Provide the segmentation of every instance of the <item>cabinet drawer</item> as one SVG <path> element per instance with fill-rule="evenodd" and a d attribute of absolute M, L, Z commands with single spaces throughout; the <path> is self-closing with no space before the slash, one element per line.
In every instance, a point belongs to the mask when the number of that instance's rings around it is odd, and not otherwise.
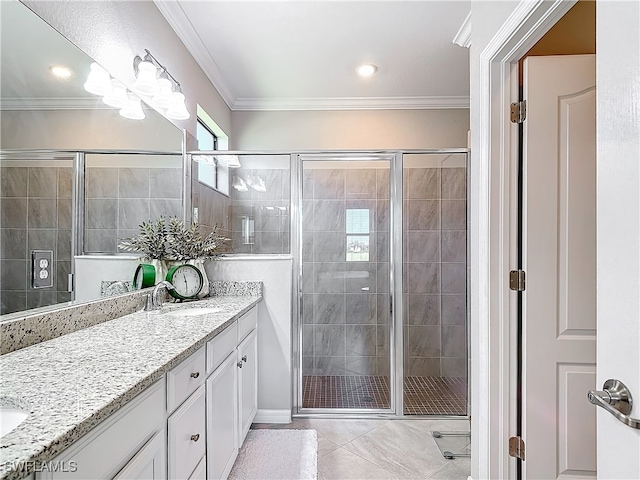
<path fill-rule="evenodd" d="M 225 330 L 207 343 L 207 374 L 212 372 L 227 358 L 230 353 L 234 351 L 237 345 L 238 329 L 237 322 L 233 322 L 233 324 L 225 329 Z"/>
<path fill-rule="evenodd" d="M 107 419 L 55 459 L 68 467 L 73 461 L 78 468 L 73 471 L 60 470 L 38 473 L 37 478 L 57 480 L 70 479 L 80 479 L 84 480 L 112 478 L 155 434 L 163 428 L 165 412 L 165 404 L 164 378 L 139 395 L 127 405 Z M 162 438 L 162 455 L 164 455 L 164 434 L 160 433 L 159 438 Z M 162 456 L 158 461 L 162 463 Z"/>
<path fill-rule="evenodd" d="M 197 388 L 205 382 L 205 350 L 204 346 L 180 364 L 167 373 L 167 408 L 168 414 L 172 412 Z"/>
<path fill-rule="evenodd" d="M 168 470 L 170 479 L 185 479 L 189 477 L 205 454 L 206 450 L 205 425 L 205 389 L 204 384 L 187 399 L 184 403 L 168 420 Z"/>
<path fill-rule="evenodd" d="M 258 318 L 257 307 L 253 307 L 251 310 L 241 317 L 238 321 L 238 334 L 237 341 L 238 343 L 242 341 L 257 325 Z"/>

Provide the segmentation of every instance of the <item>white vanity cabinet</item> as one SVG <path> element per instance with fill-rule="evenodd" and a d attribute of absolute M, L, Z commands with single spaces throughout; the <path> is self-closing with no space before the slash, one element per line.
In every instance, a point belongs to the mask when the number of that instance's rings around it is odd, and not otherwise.
<path fill-rule="evenodd" d="M 207 346 L 208 369 L 211 373 L 207 380 L 207 479 L 212 480 L 225 479 L 230 472 L 244 439 L 257 411 L 257 307 L 254 307 L 218 336 L 211 340 Z"/>
<path fill-rule="evenodd" d="M 257 411 L 257 306 L 253 308 L 198 350 L 172 369 L 162 378 L 54 459 L 55 471 L 37 472 L 35 480 L 79 480 L 102 479 L 127 480 L 139 479 L 164 480 L 168 479 L 211 480 L 222 479 L 228 476 Z"/>
<path fill-rule="evenodd" d="M 166 479 L 165 391 L 165 382 L 163 378 L 147 389 L 125 406 L 95 428 L 48 464 L 47 471 L 37 472 L 36 480 L 54 480 L 73 479 L 80 480 L 116 478 L 120 479 L 143 478 L 162 480 Z"/>

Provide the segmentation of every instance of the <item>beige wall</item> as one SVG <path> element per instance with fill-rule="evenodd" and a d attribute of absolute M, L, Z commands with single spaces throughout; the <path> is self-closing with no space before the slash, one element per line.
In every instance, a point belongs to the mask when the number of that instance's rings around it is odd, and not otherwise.
<path fill-rule="evenodd" d="M 150 50 L 180 82 L 187 101 L 187 106 L 192 115 L 187 121 L 173 121 L 178 126 L 196 134 L 196 103 L 200 104 L 228 135 L 231 131 L 230 110 L 199 66 L 152 1 L 89 1 L 83 0 L 70 2 L 23 0 L 26 5 L 76 45 L 129 87 L 134 83 L 133 57 L 144 53 L 145 48 Z"/>
<path fill-rule="evenodd" d="M 116 109 L 99 109 L 97 110 L 52 110 L 4 111 L 0 112 L 0 136 L 3 148 L 76 150 L 77 149 L 127 149 L 169 151 L 181 151 L 182 135 L 180 130 L 157 112 L 147 111 L 145 121 L 129 120 L 121 117 Z"/>
<path fill-rule="evenodd" d="M 233 136 L 231 142 L 231 148 L 241 150 L 297 150 L 320 149 L 397 149 L 466 147 L 469 127 L 469 111 L 465 109 L 458 110 L 374 110 L 352 111 L 275 111 L 253 112 L 236 111 L 231 114 Z"/>

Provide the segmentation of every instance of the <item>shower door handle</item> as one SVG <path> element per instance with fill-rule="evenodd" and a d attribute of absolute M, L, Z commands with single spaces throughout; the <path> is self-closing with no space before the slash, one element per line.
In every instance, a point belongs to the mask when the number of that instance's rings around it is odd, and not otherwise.
<path fill-rule="evenodd" d="M 602 391 L 590 390 L 587 395 L 590 402 L 595 405 L 603 408 L 610 413 L 617 419 L 628 426 L 635 429 L 640 429 L 640 420 L 632 418 L 628 415 L 632 409 L 633 401 L 632 396 L 628 388 L 619 380 L 609 379 L 604 383 Z"/>

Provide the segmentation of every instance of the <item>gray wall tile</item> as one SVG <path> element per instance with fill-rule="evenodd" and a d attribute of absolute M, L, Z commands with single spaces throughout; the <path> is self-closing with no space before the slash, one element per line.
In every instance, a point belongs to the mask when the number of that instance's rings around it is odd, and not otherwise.
<path fill-rule="evenodd" d="M 345 375 L 345 356 L 339 356 L 335 357 L 329 356 L 316 356 L 314 360 L 314 374 L 319 375 Z"/>
<path fill-rule="evenodd" d="M 27 298 L 26 291 L 0 290 L 0 314 L 7 314 L 16 312 L 26 310 Z"/>
<path fill-rule="evenodd" d="M 72 226 L 72 202 L 70 198 L 57 199 L 57 224 L 58 228 L 65 229 L 70 229 Z"/>
<path fill-rule="evenodd" d="M 345 292 L 350 293 L 375 293 L 377 290 L 377 264 L 372 262 L 346 262 L 345 285 Z"/>
<path fill-rule="evenodd" d="M 390 199 L 390 182 L 389 169 L 376 169 L 376 198 L 381 199 Z"/>
<path fill-rule="evenodd" d="M 436 168 L 417 168 L 415 169 L 405 169 L 405 176 L 407 187 L 407 198 L 412 199 L 440 199 L 440 169 Z"/>
<path fill-rule="evenodd" d="M 71 230 L 57 229 L 57 260 L 71 260 L 71 253 L 72 239 Z"/>
<path fill-rule="evenodd" d="M 27 197 L 28 177 L 29 171 L 28 167 L 0 167 L 0 197 Z"/>
<path fill-rule="evenodd" d="M 451 293 L 464 294 L 466 291 L 466 263 L 442 263 L 442 293 Z"/>
<path fill-rule="evenodd" d="M 117 240 L 116 242 L 117 232 L 115 229 L 85 229 L 85 251 L 92 253 L 115 253 L 117 250 Z"/>
<path fill-rule="evenodd" d="M 314 282 L 312 287 L 314 292 L 321 293 L 345 293 L 345 273 L 343 263 L 316 263 L 313 267 L 313 276 Z"/>
<path fill-rule="evenodd" d="M 57 202 L 53 199 L 39 199 L 29 198 L 28 203 L 28 228 L 56 228 L 57 224 Z"/>
<path fill-rule="evenodd" d="M 466 229 L 466 201 L 462 200 L 442 200 L 442 230 L 462 230 Z"/>
<path fill-rule="evenodd" d="M 150 194 L 150 170 L 147 168 L 121 168 L 118 170 L 119 190 L 119 198 L 149 198 Z"/>
<path fill-rule="evenodd" d="M 344 325 L 316 325 L 314 327 L 314 351 L 317 356 L 345 356 L 345 341 L 346 337 Z"/>
<path fill-rule="evenodd" d="M 441 371 L 440 358 L 410 357 L 405 363 L 405 371 L 411 376 L 439 376 Z"/>
<path fill-rule="evenodd" d="M 27 228 L 27 198 L 3 198 L 0 202 L 0 228 Z"/>
<path fill-rule="evenodd" d="M 441 357 L 441 326 L 406 326 L 405 330 L 407 334 L 407 347 L 405 355 L 411 357 Z"/>
<path fill-rule="evenodd" d="M 85 227 L 88 229 L 111 229 L 115 230 L 117 227 L 118 203 L 118 199 L 86 199 L 85 203 L 86 207 Z"/>
<path fill-rule="evenodd" d="M 27 256 L 27 229 L 0 229 L 0 259 L 25 259 Z"/>
<path fill-rule="evenodd" d="M 409 262 L 440 262 L 440 248 L 441 236 L 440 231 L 410 231 L 406 233 L 407 241 L 407 251 L 406 256 Z"/>
<path fill-rule="evenodd" d="M 10 260 L 4 259 L 0 261 L 0 287 L 3 290 L 25 290 L 28 286 L 28 264 L 27 260 Z"/>
<path fill-rule="evenodd" d="M 150 217 L 153 221 L 163 215 L 166 217 L 175 216 L 182 218 L 182 200 L 164 199 L 152 199 L 150 202 Z"/>
<path fill-rule="evenodd" d="M 73 172 L 72 167 L 57 167 L 58 177 L 58 190 L 57 194 L 58 198 L 72 198 L 72 174 Z"/>
<path fill-rule="evenodd" d="M 346 257 L 346 237 L 344 233 L 340 232 L 313 232 L 313 260 L 317 262 L 338 262 L 345 261 Z"/>
<path fill-rule="evenodd" d="M 376 325 L 346 325 L 346 350 L 347 356 L 376 356 L 376 346 L 377 340 Z"/>
<path fill-rule="evenodd" d="M 32 198 L 39 197 L 53 198 L 57 196 L 57 169 L 49 167 L 29 167 L 29 179 L 28 196 Z"/>
<path fill-rule="evenodd" d="M 332 231 L 345 232 L 345 203 L 341 200 L 316 200 L 312 202 L 313 212 L 313 220 L 309 230 L 314 231 Z"/>
<path fill-rule="evenodd" d="M 27 292 L 27 307 L 28 309 L 52 305 L 57 303 L 57 293 L 49 289 L 43 289 L 41 290 L 33 290 Z"/>
<path fill-rule="evenodd" d="M 150 171 L 150 198 L 176 198 L 180 199 L 182 194 L 182 170 L 177 168 L 152 168 Z"/>
<path fill-rule="evenodd" d="M 466 199 L 466 168 L 444 168 L 441 170 L 442 180 L 442 199 Z"/>
<path fill-rule="evenodd" d="M 377 190 L 376 179 L 376 170 L 372 169 L 348 169 L 344 171 L 345 173 L 345 199 L 375 199 Z"/>
<path fill-rule="evenodd" d="M 407 277 L 407 291 L 410 293 L 429 293 L 431 294 L 440 293 L 440 263 L 411 263 L 406 265 Z"/>
<path fill-rule="evenodd" d="M 466 230 L 451 230 L 442 232 L 442 262 L 466 262 L 466 258 L 467 244 L 466 245 L 467 234 Z"/>
<path fill-rule="evenodd" d="M 55 253 L 57 250 L 57 229 L 28 229 L 27 255 L 25 258 L 30 259 L 31 251 L 34 250 L 51 250 Z"/>
<path fill-rule="evenodd" d="M 313 295 L 313 321 L 317 324 L 345 324 L 345 296 L 342 292 L 337 294 L 317 294 Z"/>
<path fill-rule="evenodd" d="M 347 356 L 345 364 L 345 375 L 378 375 L 378 362 L 376 356 Z"/>
<path fill-rule="evenodd" d="M 118 229 L 137 229 L 141 223 L 151 220 L 149 203 L 149 199 L 120 199 L 118 202 Z M 154 219 L 158 217 L 153 217 Z"/>
<path fill-rule="evenodd" d="M 466 333 L 464 325 L 442 325 L 442 355 L 446 357 L 466 357 Z"/>
<path fill-rule="evenodd" d="M 409 207 L 405 209 L 407 230 L 440 230 L 440 200 L 409 200 L 407 203 Z"/>
<path fill-rule="evenodd" d="M 345 295 L 346 309 L 346 324 L 377 324 L 377 298 L 376 294 L 352 294 L 350 293 Z"/>
<path fill-rule="evenodd" d="M 467 358 L 442 358 L 441 375 L 447 377 L 465 377 L 467 374 Z"/>
<path fill-rule="evenodd" d="M 410 325 L 440 325 L 440 295 L 410 294 L 406 294 L 406 302 L 407 308 L 404 310 L 408 313 L 407 323 Z"/>
<path fill-rule="evenodd" d="M 466 322 L 466 295 L 442 295 L 442 323 L 449 325 L 464 325 Z"/>
<path fill-rule="evenodd" d="M 341 169 L 316 169 L 313 174 L 314 186 L 314 199 L 341 199 L 345 197 L 345 170 Z"/>
<path fill-rule="evenodd" d="M 118 198 L 118 182 L 119 168 L 109 168 L 87 167 L 85 177 L 85 192 L 86 198 Z"/>

